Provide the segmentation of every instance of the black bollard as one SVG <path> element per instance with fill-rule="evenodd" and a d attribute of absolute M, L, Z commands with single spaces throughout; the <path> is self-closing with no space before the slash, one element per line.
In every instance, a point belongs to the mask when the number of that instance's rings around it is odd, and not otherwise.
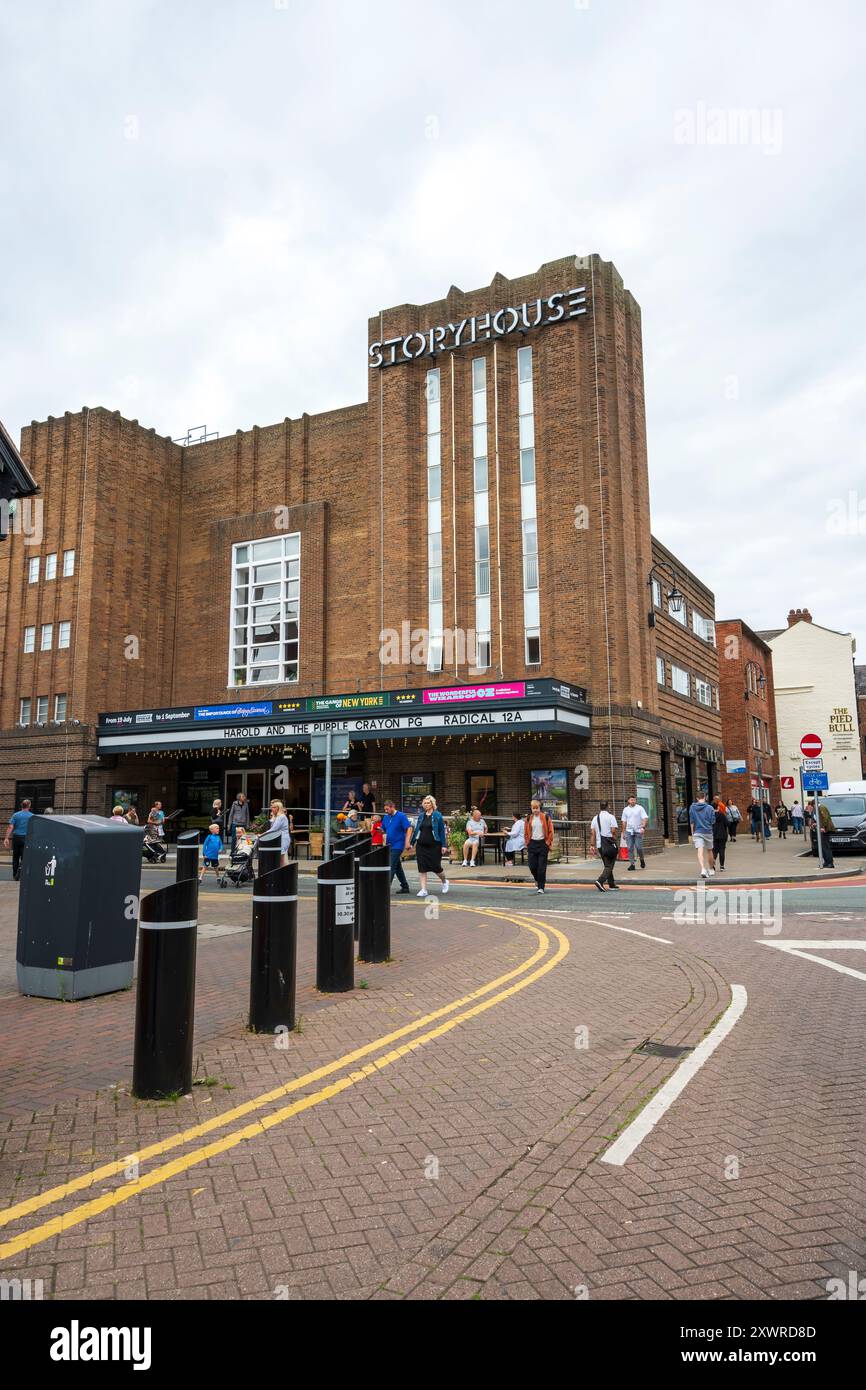
<path fill-rule="evenodd" d="M 343 854 L 320 865 L 317 871 L 317 953 L 316 988 L 323 993 L 347 992 L 354 988 L 354 893 L 353 866 L 350 856 Z"/>
<path fill-rule="evenodd" d="M 176 883 L 192 879 L 198 880 L 199 862 L 200 840 L 199 831 L 184 832 L 178 836 L 176 848 Z"/>
<path fill-rule="evenodd" d="M 255 849 L 257 860 L 257 876 L 261 877 L 274 871 L 280 867 L 281 851 L 281 832 L 268 831 L 257 837 Z"/>
<path fill-rule="evenodd" d="M 356 920 L 358 928 L 359 960 L 370 963 L 380 963 L 390 959 L 390 852 L 387 846 L 381 846 L 361 855 L 357 861 L 358 873 L 358 894 L 356 902 Z"/>
<path fill-rule="evenodd" d="M 297 861 L 256 877 L 253 887 L 253 899 L 249 1023 L 250 1030 L 259 1033 L 272 1033 L 280 1026 L 291 1030 L 295 1025 L 296 958 L 297 928 Z"/>
<path fill-rule="evenodd" d="M 354 899 L 355 909 L 354 932 L 354 941 L 358 941 L 359 932 L 358 919 L 358 907 L 360 899 L 359 882 L 359 863 L 361 856 L 368 853 L 373 843 L 367 834 L 359 838 L 350 851 L 353 863 Z"/>
<path fill-rule="evenodd" d="M 186 879 L 146 895 L 141 902 L 132 1091 L 138 1099 L 156 1099 L 178 1093 L 187 1094 L 192 1088 L 193 1035 L 197 922 L 197 880 Z"/>

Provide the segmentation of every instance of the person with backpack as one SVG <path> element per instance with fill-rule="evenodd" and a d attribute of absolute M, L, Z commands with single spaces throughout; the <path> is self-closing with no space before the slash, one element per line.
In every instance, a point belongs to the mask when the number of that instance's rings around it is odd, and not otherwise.
<path fill-rule="evenodd" d="M 547 813 L 542 811 L 540 802 L 533 798 L 529 814 L 524 821 L 524 839 L 530 871 L 536 884 L 536 894 L 545 894 L 547 866 L 550 849 L 553 843 L 554 831 L 552 819 Z"/>
<path fill-rule="evenodd" d="M 617 831 L 617 822 L 611 813 L 607 802 L 602 802 L 596 815 L 591 822 L 591 841 L 590 852 L 593 857 L 597 855 L 602 859 L 603 866 L 601 874 L 594 884 L 601 893 L 614 889 L 619 890 L 619 885 L 614 882 L 613 867 L 618 856 Z"/>

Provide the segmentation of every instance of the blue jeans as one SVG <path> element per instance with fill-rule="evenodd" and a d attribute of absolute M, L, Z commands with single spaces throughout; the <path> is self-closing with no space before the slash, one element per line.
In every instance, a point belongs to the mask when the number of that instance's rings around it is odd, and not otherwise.
<path fill-rule="evenodd" d="M 635 864 L 637 856 L 643 865 L 644 860 L 643 841 L 643 832 L 639 832 L 628 830 L 626 832 L 626 841 L 629 852 L 629 859 L 631 864 Z"/>
<path fill-rule="evenodd" d="M 390 859 L 390 873 L 389 884 L 394 880 L 395 874 L 402 890 L 408 891 L 409 887 L 402 864 L 402 848 L 389 847 Z"/>

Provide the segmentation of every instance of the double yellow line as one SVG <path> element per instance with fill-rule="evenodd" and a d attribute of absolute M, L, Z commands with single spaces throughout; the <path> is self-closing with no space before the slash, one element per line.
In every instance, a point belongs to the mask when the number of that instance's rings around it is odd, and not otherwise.
<path fill-rule="evenodd" d="M 464 996 L 325 1065 L 208 1120 L 119 1159 L 89 1171 L 47 1191 L 0 1211 L 0 1226 L 12 1223 L 144 1162 L 203 1137 L 348 1067 L 355 1068 L 331 1083 L 164 1164 L 139 1177 L 77 1206 L 0 1244 L 0 1260 L 7 1259 L 68 1230 L 244 1142 L 256 1138 L 298 1114 L 331 1099 L 388 1066 L 501 1003 L 542 978 L 568 954 L 569 940 L 553 926 L 541 926 L 520 916 L 490 908 L 472 908 L 473 914 L 507 921 L 530 932 L 538 940 L 534 953 L 521 965 Z M 382 1048 L 388 1049 L 358 1068 L 354 1065 Z M 467 912 L 467 908 L 440 904 L 440 910 Z M 420 1029 L 428 1029 L 409 1039 Z"/>

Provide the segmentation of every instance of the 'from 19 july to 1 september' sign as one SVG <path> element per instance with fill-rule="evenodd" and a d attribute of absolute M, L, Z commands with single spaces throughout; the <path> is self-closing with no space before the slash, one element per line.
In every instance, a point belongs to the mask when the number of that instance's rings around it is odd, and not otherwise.
<path fill-rule="evenodd" d="M 583 286 L 515 306 L 506 306 L 494 312 L 471 317 L 374 343 L 369 348 L 370 368 L 381 368 L 404 364 L 441 351 L 451 351 L 493 339 L 503 338 L 515 332 L 524 332 L 574 318 L 586 313 L 586 287 Z"/>

